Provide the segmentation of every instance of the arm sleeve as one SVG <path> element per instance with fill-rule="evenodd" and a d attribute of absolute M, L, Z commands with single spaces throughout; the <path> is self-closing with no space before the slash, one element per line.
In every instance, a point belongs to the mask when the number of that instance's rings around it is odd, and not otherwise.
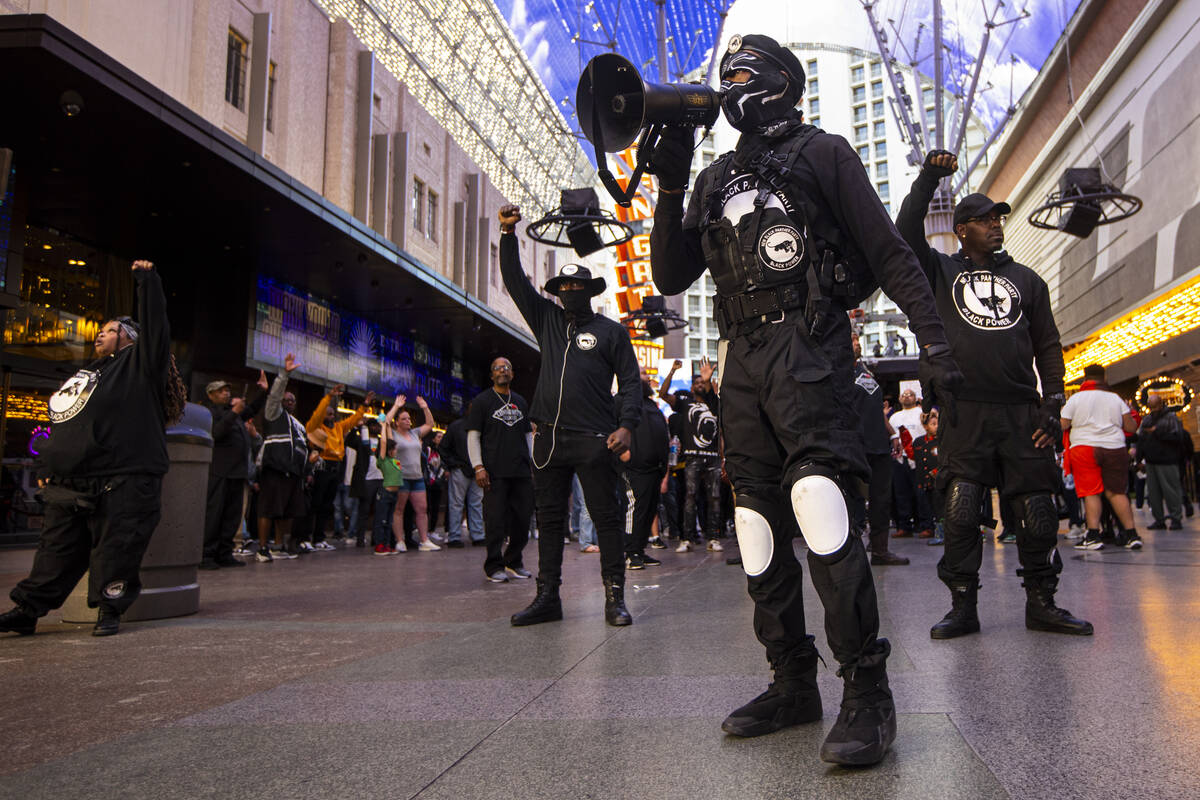
<path fill-rule="evenodd" d="M 909 193 L 902 203 L 896 221 L 896 227 L 907 245 L 911 248 L 921 265 L 931 286 L 936 279 L 936 256 L 925 237 L 924 223 L 930 203 L 938 185 L 938 180 L 921 172 L 913 183 Z"/>
<path fill-rule="evenodd" d="M 343 435 L 356 426 L 360 424 L 366 413 L 366 406 L 360 405 L 350 417 L 338 423 L 337 426 Z"/>
<path fill-rule="evenodd" d="M 1060 419 L 1072 420 L 1074 412 L 1074 403 L 1072 402 L 1077 395 L 1072 395 L 1072 397 L 1067 399 L 1060 411 Z"/>
<path fill-rule="evenodd" d="M 822 181 L 822 190 L 834 211 L 839 227 L 853 240 L 885 292 L 908 317 L 910 327 L 922 347 L 946 343 L 944 328 L 937 314 L 930 285 L 910 247 L 906 245 L 884 208 L 857 154 L 842 137 L 824 137 L 834 140 L 835 179 L 828 187 Z"/>
<path fill-rule="evenodd" d="M 278 418 L 282 412 L 281 402 L 288 382 L 288 374 L 285 372 L 279 374 L 274 381 L 267 395 L 264 414 L 266 420 L 272 421 Z"/>
<path fill-rule="evenodd" d="M 540 295 L 524 272 L 521 266 L 519 244 L 515 233 L 503 233 L 500 238 L 500 262 L 502 278 L 506 289 L 529 326 L 536 337 L 541 333 L 548 315 L 556 308 L 555 304 Z"/>
<path fill-rule="evenodd" d="M 170 357 L 170 332 L 166 309 L 166 300 L 160 277 L 155 269 L 134 271 L 139 313 L 140 334 L 137 340 L 135 354 L 139 360 L 139 366 L 143 374 L 148 377 L 165 380 Z"/>
<path fill-rule="evenodd" d="M 615 336 L 615 345 L 613 354 L 614 366 L 618 384 L 617 399 L 618 425 L 634 431 L 641 420 L 640 403 L 640 395 L 641 389 L 639 369 L 627 331 L 622 326 Z"/>
<path fill-rule="evenodd" d="M 698 214 L 696 208 L 703 180 L 697 180 L 697 187 L 693 192 L 687 221 L 691 225 L 685 226 L 683 207 L 683 194 L 659 194 L 654 216 L 654 225 L 650 235 L 652 276 L 656 287 L 663 295 L 676 295 L 686 290 L 705 271 L 705 266 L 697 223 Z"/>
<path fill-rule="evenodd" d="M 306 425 L 306 431 L 311 433 L 318 429 L 322 426 L 325 414 L 329 404 L 329 395 L 325 394 L 321 399 Z"/>
<path fill-rule="evenodd" d="M 1034 349 L 1035 361 L 1042 386 L 1043 396 L 1060 395 L 1064 393 L 1065 367 L 1059 332 L 1055 323 L 1050 303 L 1048 289 L 1043 281 L 1037 276 L 1038 287 L 1031 316 L 1030 333 Z"/>
<path fill-rule="evenodd" d="M 466 418 L 466 431 L 471 431 L 482 432 L 484 424 L 484 412 L 482 399 L 477 399 L 471 403 L 471 407 Z"/>
<path fill-rule="evenodd" d="M 526 438 L 527 444 L 531 458 L 532 458 L 534 446 L 534 435 L 532 431 L 531 431 L 526 434 Z"/>
<path fill-rule="evenodd" d="M 468 457 L 473 468 L 477 468 L 483 466 L 481 440 L 481 432 L 477 430 L 469 430 L 467 434 L 467 441 Z"/>
<path fill-rule="evenodd" d="M 234 421 L 238 417 L 230 409 L 213 407 L 209 410 L 212 412 L 213 419 L 211 433 L 214 442 L 220 442 L 226 439 L 230 435 Z"/>

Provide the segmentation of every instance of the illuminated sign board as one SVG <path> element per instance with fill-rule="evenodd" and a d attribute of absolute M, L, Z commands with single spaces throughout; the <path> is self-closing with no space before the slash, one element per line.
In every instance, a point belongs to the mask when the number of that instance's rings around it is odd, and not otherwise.
<path fill-rule="evenodd" d="M 627 315 L 641 309 L 643 298 L 657 293 L 652 280 L 649 231 L 654 211 L 654 178 L 644 175 L 641 179 L 641 191 L 633 196 L 629 209 L 617 205 L 615 214 L 622 222 L 642 222 L 642 233 L 636 235 L 628 242 L 617 246 L 616 278 L 619 288 L 615 294 L 619 313 L 623 315 L 621 320 L 633 334 L 634 326 Z M 658 374 L 657 366 L 662 357 L 664 345 L 661 341 L 647 340 L 634 340 L 633 345 L 639 365 L 651 374 Z M 633 171 L 636 157 L 631 147 L 614 157 L 619 174 L 618 182 L 623 189 L 628 186 L 628 177 Z"/>
<path fill-rule="evenodd" d="M 259 275 L 253 323 L 247 339 L 247 365 L 275 371 L 281 370 L 287 353 L 293 353 L 300 364 L 299 373 L 313 380 L 330 384 L 339 383 L 363 392 L 370 389 L 385 398 L 401 393 L 425 398 L 433 409 L 461 413 L 469 400 L 483 390 L 464 381 L 462 362 L 446 360 L 441 353 L 420 342 L 343 311 L 313 295 Z"/>
<path fill-rule="evenodd" d="M 1185 412 L 1190 406 L 1194 396 L 1193 390 L 1183 381 L 1177 378 L 1162 376 L 1146 380 L 1139 387 L 1135 396 L 1137 404 L 1145 415 L 1149 413 L 1148 402 L 1152 394 L 1162 399 L 1166 409 L 1176 414 Z"/>

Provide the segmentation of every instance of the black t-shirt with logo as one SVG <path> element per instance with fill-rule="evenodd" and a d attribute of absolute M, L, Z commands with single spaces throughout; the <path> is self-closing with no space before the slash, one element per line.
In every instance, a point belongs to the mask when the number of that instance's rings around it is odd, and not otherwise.
<path fill-rule="evenodd" d="M 510 392 L 506 398 L 492 389 L 488 389 L 473 398 L 467 421 L 467 431 L 480 431 L 483 465 L 492 478 L 529 478 L 532 474 L 527 436 L 531 431 L 528 403 L 516 392 Z"/>
<path fill-rule="evenodd" d="M 861 361 L 855 366 L 855 383 L 854 406 L 859 419 L 866 452 L 873 455 L 886 454 L 892 449 L 883 410 L 883 391 L 877 380 Z"/>
<path fill-rule="evenodd" d="M 703 393 L 694 397 L 688 392 L 679 392 L 673 397 L 671 408 L 679 418 L 680 453 L 684 456 L 717 456 L 719 452 L 719 402 L 715 393 Z"/>
<path fill-rule="evenodd" d="M 931 249 L 925 238 L 924 217 L 937 186 L 937 179 L 921 173 L 903 203 L 895 224 L 918 258 L 933 289 L 937 308 L 954 358 L 966 379 L 956 396 L 970 401 L 1000 403 L 1037 402 L 1039 376 L 1043 395 L 1062 394 L 1065 370 L 1059 334 L 1053 316 L 1048 288 L 1042 278 L 1030 268 L 1016 262 L 1003 250 L 993 254 L 991 264 L 977 266 L 960 251 L 950 256 Z"/>

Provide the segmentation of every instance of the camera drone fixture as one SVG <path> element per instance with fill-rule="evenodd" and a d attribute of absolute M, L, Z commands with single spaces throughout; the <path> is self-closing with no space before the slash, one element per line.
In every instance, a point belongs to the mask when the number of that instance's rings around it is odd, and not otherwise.
<path fill-rule="evenodd" d="M 527 227 L 527 236 L 540 243 L 560 247 L 572 247 L 578 256 L 583 257 L 607 247 L 613 247 L 630 241 L 635 233 L 628 224 L 618 220 L 609 212 L 600 209 L 598 196 L 592 188 L 561 190 L 561 205 Z"/>
<path fill-rule="evenodd" d="M 1059 191 L 1050 193 L 1045 203 L 1030 214 L 1029 223 L 1037 228 L 1062 231 L 1080 238 L 1087 238 L 1097 226 L 1113 223 L 1128 218 L 1140 211 L 1143 204 L 1140 198 L 1121 192 L 1114 184 L 1103 181 L 1099 167 L 1066 169 L 1059 183 Z"/>
<path fill-rule="evenodd" d="M 622 321 L 631 326 L 631 339 L 635 341 L 656 339 L 664 337 L 670 332 L 684 328 L 687 324 L 677 312 L 666 307 L 665 298 L 660 295 L 650 295 L 643 298 L 641 308 L 628 314 Z"/>

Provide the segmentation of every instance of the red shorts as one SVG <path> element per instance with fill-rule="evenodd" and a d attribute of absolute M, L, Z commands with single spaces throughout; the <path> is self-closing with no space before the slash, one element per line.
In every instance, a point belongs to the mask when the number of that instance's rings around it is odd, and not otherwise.
<path fill-rule="evenodd" d="M 1129 458 L 1125 448 L 1100 448 L 1083 445 L 1070 447 L 1069 455 L 1071 471 L 1075 479 L 1076 486 L 1075 491 L 1079 498 L 1110 492 L 1120 494 L 1127 493 Z"/>

